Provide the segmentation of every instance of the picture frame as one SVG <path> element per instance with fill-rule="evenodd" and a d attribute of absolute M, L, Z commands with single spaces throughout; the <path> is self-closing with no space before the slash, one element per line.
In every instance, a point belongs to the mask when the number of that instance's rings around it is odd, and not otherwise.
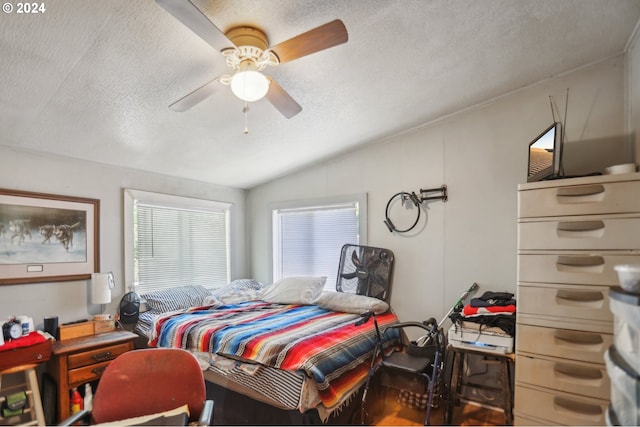
<path fill-rule="evenodd" d="M 91 273 L 99 272 L 99 223 L 100 201 L 97 199 L 4 189 L 0 189 L 0 285 L 83 280 L 91 278 Z"/>

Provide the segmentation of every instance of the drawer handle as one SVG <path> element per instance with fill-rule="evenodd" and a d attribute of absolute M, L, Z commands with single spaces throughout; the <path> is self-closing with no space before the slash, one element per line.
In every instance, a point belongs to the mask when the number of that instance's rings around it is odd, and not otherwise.
<path fill-rule="evenodd" d="M 557 197 L 577 197 L 594 195 L 604 193 L 605 189 L 603 185 L 599 184 L 592 184 L 594 185 L 589 185 L 570 187 L 566 187 L 558 188 L 557 193 Z"/>
<path fill-rule="evenodd" d="M 573 415 L 594 417 L 592 416 L 602 416 L 602 408 L 599 406 L 576 401 L 561 397 L 556 396 L 553 398 L 553 402 L 555 409 L 559 412 L 567 412 Z"/>
<path fill-rule="evenodd" d="M 39 354 L 36 355 L 36 360 L 41 360 L 43 359 L 43 355 L 39 353 Z"/>
<path fill-rule="evenodd" d="M 585 267 L 602 266 L 605 262 L 603 256 L 572 256 L 562 255 L 557 257 L 557 264 L 559 265 L 575 267 Z"/>
<path fill-rule="evenodd" d="M 555 330 L 553 335 L 556 340 L 565 342 L 570 344 L 574 344 L 580 346 L 597 345 L 601 345 L 603 342 L 603 338 L 598 334 L 587 333 L 581 332 Z"/>
<path fill-rule="evenodd" d="M 591 291 L 579 291 L 561 290 L 556 291 L 556 298 L 563 300 L 574 302 L 582 302 L 586 303 L 591 302 L 599 302 L 604 300 L 603 292 Z"/>
<path fill-rule="evenodd" d="M 105 352 L 96 354 L 92 356 L 93 359 L 98 362 L 108 360 L 111 356 L 112 355 L 111 351 L 107 351 Z"/>
<path fill-rule="evenodd" d="M 605 225 L 603 221 L 571 221 L 569 222 L 559 222 L 557 226 L 557 231 L 583 232 L 600 230 L 605 228 Z"/>
<path fill-rule="evenodd" d="M 106 366 L 101 366 L 103 367 L 97 367 L 92 369 L 91 372 L 98 376 L 102 375 L 106 369 Z"/>
<path fill-rule="evenodd" d="M 601 370 L 561 363 L 555 363 L 553 370 L 557 377 L 583 382 L 596 382 L 598 385 L 603 378 Z"/>

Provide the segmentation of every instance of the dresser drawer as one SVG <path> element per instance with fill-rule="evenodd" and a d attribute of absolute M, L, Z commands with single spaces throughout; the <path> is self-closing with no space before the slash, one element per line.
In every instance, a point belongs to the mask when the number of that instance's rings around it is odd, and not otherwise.
<path fill-rule="evenodd" d="M 131 347 L 129 343 L 124 343 L 100 348 L 76 354 L 72 354 L 68 356 L 68 361 L 69 369 L 72 369 L 114 359 L 118 356 L 130 350 Z"/>
<path fill-rule="evenodd" d="M 576 393 L 585 396 L 609 400 L 610 394 L 610 383 L 606 369 L 606 365 L 552 358 L 518 355 L 516 363 L 516 382 L 539 386 L 562 391 Z"/>
<path fill-rule="evenodd" d="M 565 318 L 607 321 L 613 322 L 613 316 L 609 308 L 609 286 L 589 286 L 558 284 L 542 284 L 519 282 L 517 292 L 518 314 L 531 314 L 545 316 L 556 316 Z"/>
<path fill-rule="evenodd" d="M 576 185 L 569 185 L 518 191 L 518 210 L 520 218 L 574 215 L 607 214 L 612 213 L 629 213 L 640 212 L 640 197 L 632 197 L 633 194 L 640 194 L 640 181 L 621 181 L 617 182 L 595 182 Z"/>
<path fill-rule="evenodd" d="M 556 422 L 547 420 L 543 420 L 532 416 L 522 414 L 517 411 L 514 411 L 514 426 L 556 426 L 559 424 Z"/>
<path fill-rule="evenodd" d="M 608 333 L 592 332 L 518 324 L 516 336 L 516 346 L 518 353 L 536 354 L 595 363 L 604 363 L 604 352 L 613 342 L 613 335 Z"/>
<path fill-rule="evenodd" d="M 110 361 L 105 361 L 107 362 L 98 363 L 74 369 L 70 369 L 68 372 L 68 383 L 71 385 L 84 383 L 96 380 L 100 378 L 107 367 L 110 363 Z"/>
<path fill-rule="evenodd" d="M 558 249 L 565 250 L 592 250 L 596 249 L 605 250 L 640 249 L 640 215 L 636 217 L 629 217 L 619 218 L 593 216 L 589 217 L 571 217 L 550 221 L 522 221 L 518 224 L 519 250 L 533 249 L 550 250 Z"/>
<path fill-rule="evenodd" d="M 546 253 L 533 253 L 521 252 L 518 256 L 518 277 L 520 282 L 558 283 L 592 285 L 604 285 L 609 286 L 618 285 L 618 278 L 613 266 L 620 264 L 629 264 L 640 263 L 640 253 L 632 255 L 613 254 L 602 252 L 581 252 L 577 251 L 567 252 L 556 252 Z"/>
<path fill-rule="evenodd" d="M 525 417 L 529 416 L 553 421 L 557 425 L 605 425 L 605 414 L 609 401 L 601 399 L 590 398 L 562 392 L 532 388 L 520 385 L 516 385 L 514 409 Z"/>

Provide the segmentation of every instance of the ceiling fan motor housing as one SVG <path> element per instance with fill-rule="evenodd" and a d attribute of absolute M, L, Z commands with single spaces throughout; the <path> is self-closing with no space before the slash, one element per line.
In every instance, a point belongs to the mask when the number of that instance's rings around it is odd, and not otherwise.
<path fill-rule="evenodd" d="M 253 46 L 258 48 L 263 51 L 268 48 L 268 40 L 264 32 L 252 27 L 241 26 L 233 28 L 225 33 L 228 39 L 232 41 L 235 46 Z"/>
<path fill-rule="evenodd" d="M 252 27 L 237 27 L 228 31 L 225 35 L 237 46 L 222 50 L 222 54 L 226 57 L 226 63 L 232 70 L 237 71 L 243 69 L 254 69 L 258 71 L 262 71 L 268 66 L 273 66 L 278 65 L 279 61 L 277 56 L 272 52 L 268 50 L 268 40 L 265 34 L 261 31 Z"/>

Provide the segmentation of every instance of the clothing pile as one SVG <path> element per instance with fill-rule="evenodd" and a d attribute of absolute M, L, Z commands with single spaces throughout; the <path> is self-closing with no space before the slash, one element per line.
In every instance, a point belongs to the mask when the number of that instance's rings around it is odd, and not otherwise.
<path fill-rule="evenodd" d="M 466 328 L 481 331 L 485 331 L 489 328 L 494 330 L 499 329 L 503 333 L 513 337 L 515 336 L 516 307 L 516 301 L 513 293 L 486 291 L 480 297 L 472 298 L 469 303 L 461 307 L 457 307 L 450 316 L 450 318 L 456 327 Z"/>

